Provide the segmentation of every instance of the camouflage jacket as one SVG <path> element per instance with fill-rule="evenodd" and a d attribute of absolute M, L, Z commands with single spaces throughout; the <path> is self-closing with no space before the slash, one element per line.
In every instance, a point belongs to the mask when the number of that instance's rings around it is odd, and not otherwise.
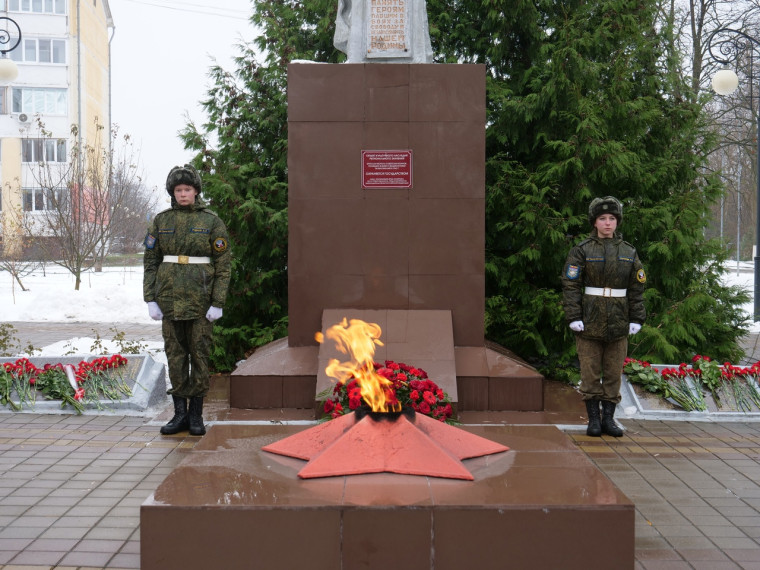
<path fill-rule="evenodd" d="M 617 235 L 609 239 L 601 239 L 595 233 L 571 249 L 567 259 L 562 277 L 564 310 L 567 322 L 584 321 L 584 330 L 581 334 L 587 338 L 608 341 L 628 336 L 629 322 L 643 324 L 646 317 L 643 294 L 646 275 L 634 247 Z M 620 289 L 627 290 L 624 297 L 614 297 L 585 294 L 585 287 Z"/>
<path fill-rule="evenodd" d="M 193 320 L 204 316 L 210 306 L 224 307 L 230 279 L 230 265 L 231 255 L 227 230 L 223 221 L 197 199 L 193 205 L 181 207 L 172 200 L 172 208 L 159 213 L 153 221 L 145 240 L 144 269 L 144 302 L 156 301 L 167 320 Z M 164 262 L 165 255 L 201 257 L 210 257 L 210 263 L 196 264 Z"/>

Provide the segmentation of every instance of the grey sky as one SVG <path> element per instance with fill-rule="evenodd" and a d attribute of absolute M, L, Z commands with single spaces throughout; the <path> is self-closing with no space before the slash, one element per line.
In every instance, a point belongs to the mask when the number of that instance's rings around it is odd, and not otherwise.
<path fill-rule="evenodd" d="M 140 158 L 148 186 L 162 189 L 166 175 L 172 166 L 186 162 L 193 155 L 184 150 L 177 134 L 185 125 L 187 114 L 199 124 L 204 118 L 199 102 L 205 97 L 209 81 L 207 74 L 214 59 L 225 68 L 233 69 L 232 58 L 239 53 L 235 46 L 243 38 L 249 42 L 253 36 L 253 28 L 248 20 L 252 11 L 250 0 L 109 0 L 116 30 L 112 42 L 112 120 L 119 128 L 121 134 L 130 133 L 140 151 Z"/>

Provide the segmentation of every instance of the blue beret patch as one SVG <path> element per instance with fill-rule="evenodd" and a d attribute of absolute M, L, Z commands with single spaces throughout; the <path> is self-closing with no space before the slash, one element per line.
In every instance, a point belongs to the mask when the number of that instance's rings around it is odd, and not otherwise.
<path fill-rule="evenodd" d="M 580 274 L 580 270 L 579 266 L 575 265 L 568 265 L 566 269 L 566 277 L 569 279 L 574 280 L 578 278 Z"/>
<path fill-rule="evenodd" d="M 149 234 L 147 234 L 145 239 L 144 242 L 146 249 L 152 249 L 155 247 L 156 239 L 153 235 Z"/>

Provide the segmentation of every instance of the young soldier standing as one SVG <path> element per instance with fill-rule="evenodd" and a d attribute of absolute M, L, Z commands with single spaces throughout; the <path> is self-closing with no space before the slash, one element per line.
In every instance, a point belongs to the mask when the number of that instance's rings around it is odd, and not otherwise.
<path fill-rule="evenodd" d="M 144 269 L 144 296 L 151 318 L 162 321 L 162 331 L 168 363 L 171 388 L 168 393 L 172 396 L 175 414 L 169 422 L 159 430 L 163 434 L 174 434 L 188 429 L 191 435 L 205 435 L 205 428 L 202 417 L 203 400 L 209 389 L 209 361 L 213 322 L 222 316 L 230 278 L 230 254 L 228 233 L 224 224 L 200 199 L 201 181 L 197 171 L 190 165 L 172 168 L 167 178 L 166 189 L 171 197 L 171 208 L 158 214 L 153 221 L 145 240 Z"/>
<path fill-rule="evenodd" d="M 643 296 L 646 275 L 634 247 L 623 240 L 616 230 L 622 219 L 622 204 L 614 197 L 595 198 L 591 203 L 588 216 L 593 229 L 589 237 L 570 250 L 562 278 L 565 315 L 570 328 L 574 331 L 581 372 L 580 392 L 585 403 L 589 419 L 587 435 L 599 436 L 603 433 L 616 437 L 622 436 L 623 432 L 614 420 L 615 407 L 620 401 L 621 376 L 628 345 L 627 335 L 638 333 L 646 317 Z M 600 418 L 600 401 L 603 412 Z"/>

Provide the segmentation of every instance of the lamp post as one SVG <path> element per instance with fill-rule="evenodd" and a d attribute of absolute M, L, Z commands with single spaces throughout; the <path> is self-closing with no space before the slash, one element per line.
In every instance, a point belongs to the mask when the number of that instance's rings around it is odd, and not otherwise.
<path fill-rule="evenodd" d="M 18 68 L 15 62 L 11 59 L 7 57 L 7 54 L 18 46 L 22 38 L 21 30 L 17 22 L 11 18 L 6 16 L 0 16 L 0 25 L 5 24 L 0 30 L 0 54 L 2 54 L 0 58 L 0 82 L 5 83 L 13 82 L 18 75 Z M 11 33 L 14 28 L 16 33 Z"/>
<path fill-rule="evenodd" d="M 740 53 L 750 48 L 760 48 L 760 41 L 740 30 L 723 27 L 715 30 L 709 37 L 707 43 L 708 50 L 713 58 L 725 67 L 716 73 L 712 80 L 712 88 L 718 95 L 728 95 L 734 92 L 738 86 L 739 80 L 735 72 L 726 67 L 732 61 L 736 61 Z M 754 255 L 754 322 L 760 321 L 760 108 L 756 114 L 756 125 L 757 129 L 756 138 L 757 143 L 756 168 L 757 173 L 755 246 Z M 714 52 L 714 47 L 718 51 L 719 55 Z M 752 53 L 750 53 L 750 61 L 752 61 Z"/>

